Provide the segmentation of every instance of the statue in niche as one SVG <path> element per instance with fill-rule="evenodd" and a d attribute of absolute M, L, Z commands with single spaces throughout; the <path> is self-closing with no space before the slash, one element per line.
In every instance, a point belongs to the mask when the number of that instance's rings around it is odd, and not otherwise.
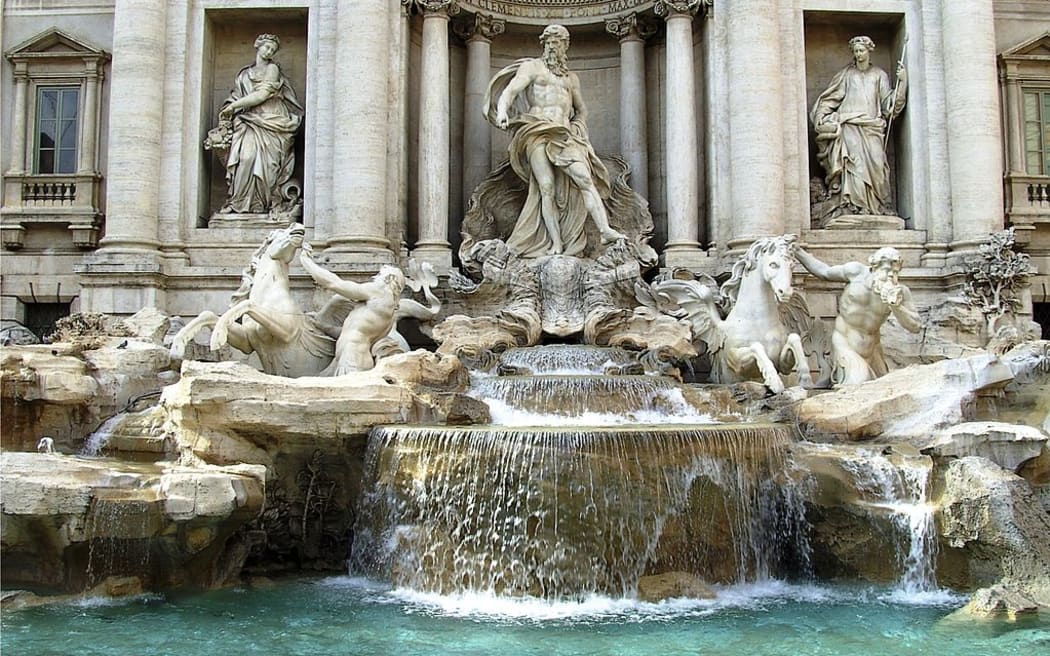
<path fill-rule="evenodd" d="M 799 247 L 796 252 L 796 259 L 810 272 L 822 280 L 847 283 L 839 299 L 839 309 L 831 338 L 832 384 L 852 384 L 864 382 L 886 374 L 888 370 L 881 344 L 881 327 L 892 313 L 903 327 L 914 334 L 921 329 L 921 320 L 912 302 L 910 290 L 897 279 L 902 266 L 901 256 L 895 248 L 885 246 L 868 257 L 868 265 L 855 261 L 831 267 Z"/>
<path fill-rule="evenodd" d="M 896 68 L 897 81 L 893 85 L 884 70 L 872 64 L 870 58 L 876 44 L 867 36 L 857 36 L 848 41 L 854 61 L 835 75 L 830 84 L 818 97 L 811 110 L 810 117 L 815 129 L 819 161 L 825 172 L 824 187 L 814 200 L 813 215 L 821 228 L 903 228 L 903 221 L 896 216 L 891 189 L 887 147 L 890 124 L 903 110 L 907 93 L 907 76 L 902 57 Z"/>
<path fill-rule="evenodd" d="M 347 309 L 335 347 L 335 357 L 320 376 L 335 376 L 372 369 L 379 357 L 409 350 L 406 340 L 397 331 L 397 322 L 402 318 L 433 319 L 440 310 L 440 302 L 432 292 L 438 281 L 429 262 L 417 267 L 414 260 L 409 264 L 412 276 L 408 277 L 397 267 L 386 265 L 368 282 L 360 283 L 342 279 L 314 262 L 311 248 L 305 242 L 300 257 L 301 264 L 318 285 L 346 301 Z M 402 299 L 401 294 L 407 284 L 415 291 L 422 289 L 430 305 L 426 306 L 411 299 Z"/>
<path fill-rule="evenodd" d="M 209 132 L 204 148 L 216 151 L 225 164 L 228 195 L 218 215 L 266 215 L 270 221 L 289 221 L 301 215 L 301 190 L 299 182 L 292 178 L 295 165 L 294 140 L 302 122 L 304 112 L 289 81 L 273 58 L 280 46 L 278 36 L 271 34 L 260 34 L 255 41 L 256 55 L 255 63 L 240 70 L 235 81 L 235 87 L 220 109 L 218 126 Z"/>
<path fill-rule="evenodd" d="M 591 146 L 586 126 L 586 111 L 577 76 L 567 68 L 569 33 L 562 25 L 549 25 L 539 37 L 545 51 L 540 58 L 519 60 L 499 72 L 490 83 L 484 101 L 486 116 L 496 128 L 514 130 L 509 146 L 510 164 L 516 174 L 528 184 L 528 195 L 507 244 L 516 256 L 526 258 L 560 254 L 578 256 L 584 253 L 588 244 L 584 227 L 589 216 L 594 223 L 604 244 L 627 237 L 610 226 L 604 199 L 610 195 L 611 182 L 608 171 Z"/>

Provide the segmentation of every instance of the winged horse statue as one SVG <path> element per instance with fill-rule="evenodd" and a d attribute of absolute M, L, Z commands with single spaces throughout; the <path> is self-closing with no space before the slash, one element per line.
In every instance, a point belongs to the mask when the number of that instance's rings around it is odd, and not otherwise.
<path fill-rule="evenodd" d="M 752 380 L 760 380 L 775 394 L 786 389 L 781 374 L 796 372 L 800 386 L 812 387 L 812 379 L 799 332 L 804 332 L 810 321 L 808 308 L 802 295 L 792 289 L 792 274 L 797 237 L 793 234 L 759 239 L 752 244 L 744 256 L 734 264 L 730 278 L 719 289 L 713 279 L 705 275 L 706 281 L 670 278 L 654 282 L 647 288 L 643 285 L 637 285 L 639 301 L 675 316 L 686 318 L 692 325 L 694 339 L 706 343 L 712 362 L 711 381 L 719 383 L 731 383 Z"/>
<path fill-rule="evenodd" d="M 233 294 L 230 308 L 220 316 L 206 310 L 187 323 L 174 337 L 169 351 L 173 359 L 183 359 L 186 346 L 198 332 L 207 328 L 212 330 L 210 345 L 213 351 L 227 344 L 247 354 L 256 353 L 264 371 L 269 374 L 289 377 L 316 376 L 333 360 L 336 340 L 324 331 L 323 324 L 313 313 L 305 313 L 291 294 L 289 272 L 290 264 L 303 243 L 305 229 L 302 224 L 294 223 L 287 228 L 272 231 L 253 255 L 251 262 L 242 275 L 242 286 Z"/>

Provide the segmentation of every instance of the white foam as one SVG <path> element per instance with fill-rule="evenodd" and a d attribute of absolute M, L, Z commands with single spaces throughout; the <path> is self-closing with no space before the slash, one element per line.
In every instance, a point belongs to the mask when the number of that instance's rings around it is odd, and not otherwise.
<path fill-rule="evenodd" d="M 714 424 L 719 422 L 710 415 L 693 411 L 670 414 L 659 410 L 645 409 L 622 413 L 587 412 L 574 416 L 529 411 L 516 408 L 503 401 L 493 398 L 481 398 L 489 406 L 492 425 L 511 427 L 526 427 L 531 426 L 554 427 L 607 426 L 646 424 Z"/>

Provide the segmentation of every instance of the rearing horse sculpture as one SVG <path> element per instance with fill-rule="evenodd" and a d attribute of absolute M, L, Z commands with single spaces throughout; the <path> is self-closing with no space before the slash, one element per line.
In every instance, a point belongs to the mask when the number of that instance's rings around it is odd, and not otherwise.
<path fill-rule="evenodd" d="M 775 394 L 786 388 L 780 374 L 794 370 L 802 387 L 812 387 L 812 380 L 798 328 L 808 324 L 809 312 L 801 295 L 794 293 L 791 282 L 796 236 L 761 238 L 751 245 L 744 257 L 733 266 L 731 277 L 716 291 L 713 279 L 709 285 L 696 280 L 671 279 L 654 282 L 649 293 L 639 289 L 641 301 L 664 306 L 668 300 L 679 306 L 671 313 L 688 319 L 692 325 L 694 338 L 706 343 L 712 359 L 711 380 L 720 383 L 731 383 L 749 380 L 760 380 Z M 795 329 L 789 332 L 785 322 Z M 727 311 L 723 319 L 721 307 Z"/>
<path fill-rule="evenodd" d="M 269 374 L 290 377 L 319 375 L 333 360 L 336 340 L 322 329 L 322 324 L 313 313 L 304 313 L 290 292 L 289 266 L 299 248 L 303 246 L 305 227 L 295 222 L 286 229 L 273 231 L 253 255 L 251 263 L 244 273 L 241 287 L 233 295 L 230 308 L 220 316 L 207 310 L 188 323 L 175 335 L 171 347 L 171 358 L 182 359 L 187 344 L 202 329 L 212 327 L 211 348 L 216 351 L 226 343 L 247 354 L 256 353 L 264 371 Z"/>

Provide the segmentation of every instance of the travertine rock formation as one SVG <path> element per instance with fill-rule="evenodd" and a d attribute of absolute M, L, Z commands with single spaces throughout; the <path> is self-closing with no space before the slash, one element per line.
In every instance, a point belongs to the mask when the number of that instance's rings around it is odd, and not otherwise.
<path fill-rule="evenodd" d="M 58 455 L 7 452 L 0 455 L 3 541 L 2 569 L 5 586 L 27 585 L 78 591 L 94 586 L 110 575 L 132 575 L 148 581 L 151 588 L 218 585 L 239 571 L 248 549 L 234 535 L 263 509 L 265 468 L 251 464 L 225 468 L 140 464 L 125 464 Z"/>

